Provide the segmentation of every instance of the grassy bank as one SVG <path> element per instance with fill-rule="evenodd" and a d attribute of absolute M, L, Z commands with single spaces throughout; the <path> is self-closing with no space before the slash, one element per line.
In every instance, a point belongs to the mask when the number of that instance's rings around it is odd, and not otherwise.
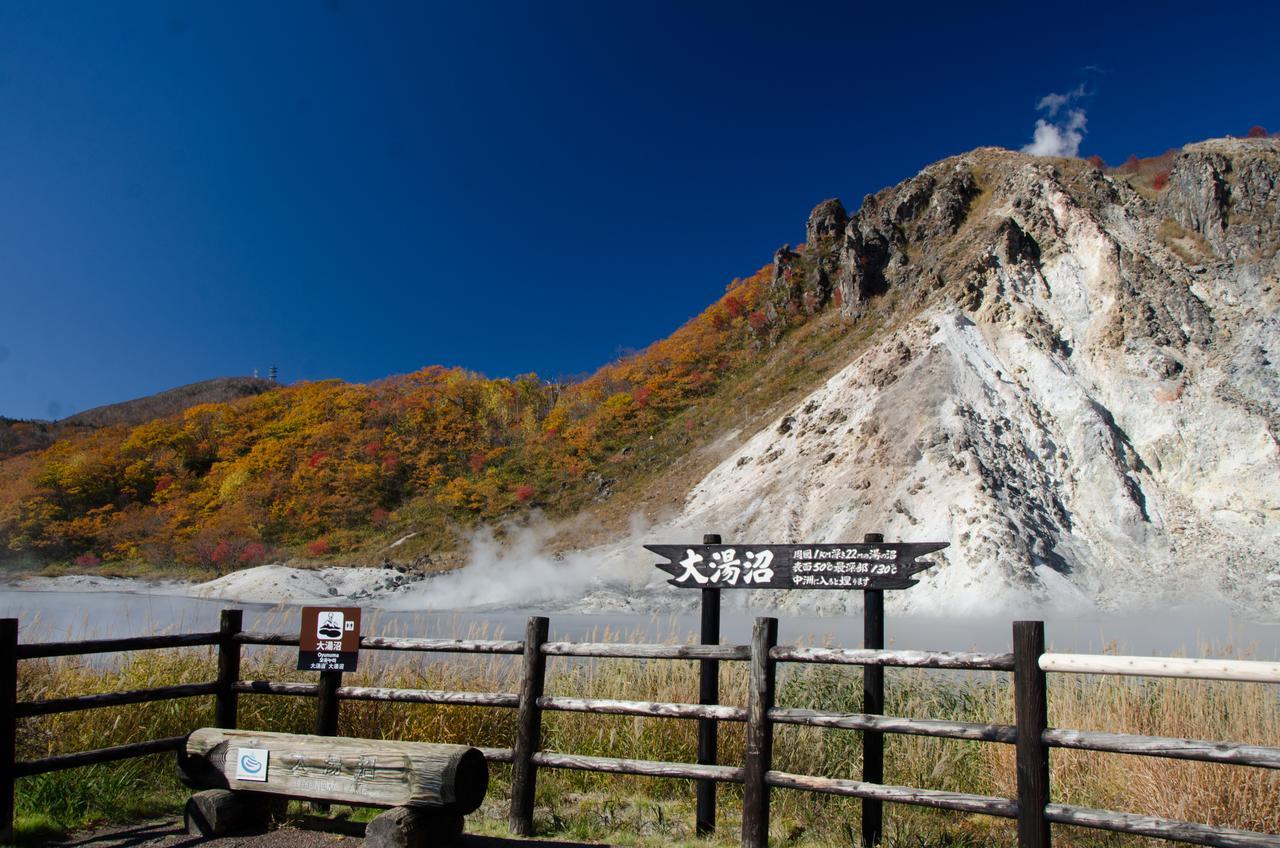
<path fill-rule="evenodd" d="M 1273 771 L 1084 752 L 1053 751 L 1054 801 L 1265 831 L 1280 831 L 1280 775 Z M 1053 726 L 1280 745 L 1280 718 L 1274 686 L 1053 675 L 1051 679 L 1050 722 Z M 689 782 L 544 770 L 539 775 L 537 822 L 541 834 L 630 845 L 737 844 L 741 793 L 737 786 L 721 785 L 719 835 L 709 842 L 693 839 L 693 788 Z M 23 779 L 18 782 L 19 831 L 32 843 L 42 835 L 99 820 L 117 820 L 179 809 L 186 796 L 173 774 L 171 758 L 156 757 Z M 25 720 L 19 729 L 19 759 L 185 733 L 212 720 L 211 698 L 96 710 Z M 892 735 L 886 738 L 886 777 L 888 783 L 1010 797 L 1016 794 L 1011 746 Z M 213 679 L 216 660 L 206 649 L 139 653 L 108 669 L 69 659 L 21 663 L 20 699 L 25 700 Z M 515 730 L 514 710 L 348 701 L 342 705 L 342 735 L 510 746 Z M 552 712 L 544 715 L 544 748 L 552 751 L 690 762 L 695 758 L 695 724 L 686 721 Z M 968 675 L 889 669 L 887 713 L 901 716 L 1012 723 L 1012 697 L 1008 682 L 994 674 Z M 696 662 L 607 660 L 580 663 L 552 658 L 546 691 L 559 695 L 686 702 L 696 699 Z M 508 657 L 428 660 L 408 656 L 349 676 L 350 683 L 415 688 L 518 692 L 518 660 Z M 773 792 L 773 844 L 819 846 L 857 843 L 859 802 L 789 790 Z M 1012 821 L 897 805 L 885 807 L 890 846 L 1014 845 Z M 775 769 L 834 777 L 857 777 L 861 770 L 861 733 L 780 726 L 775 740 Z M 829 667 L 784 665 L 780 669 L 778 705 L 857 712 L 862 698 L 859 671 Z M 312 699 L 247 695 L 240 698 L 242 727 L 309 733 L 315 716 Z M 509 774 L 495 765 L 489 803 L 468 822 L 473 831 L 504 833 Z M 295 655 L 291 650 L 265 650 L 246 657 L 243 675 L 255 679 L 308 679 L 308 675 L 291 671 Z M 1137 845 L 1145 842 L 1081 829 L 1055 828 L 1055 839 L 1062 845 Z M 745 665 L 725 664 L 722 673 L 722 702 L 745 704 Z M 720 761 L 741 762 L 742 726 L 721 725 Z"/>

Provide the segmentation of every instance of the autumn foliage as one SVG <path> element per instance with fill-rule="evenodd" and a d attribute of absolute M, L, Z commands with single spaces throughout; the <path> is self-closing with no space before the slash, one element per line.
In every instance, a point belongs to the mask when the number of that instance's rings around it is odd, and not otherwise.
<path fill-rule="evenodd" d="M 715 392 L 727 378 L 763 360 L 765 347 L 817 309 L 789 309 L 770 288 L 771 268 L 732 282 L 723 297 L 670 336 L 573 384 L 550 383 L 533 375 L 493 380 L 463 369 L 435 367 L 365 385 L 331 381 L 303 383 L 231 402 L 203 405 L 138 426 L 113 426 L 61 438 L 43 451 L 26 453 L 0 462 L 0 552 L 22 552 L 50 560 L 139 560 L 165 564 L 180 562 L 221 572 L 287 553 L 318 557 L 359 549 L 364 539 L 402 527 L 461 528 L 535 508 L 569 512 L 591 501 L 603 476 L 617 477 L 669 420 Z M 684 440 L 695 430 L 691 420 L 673 431 Z"/>

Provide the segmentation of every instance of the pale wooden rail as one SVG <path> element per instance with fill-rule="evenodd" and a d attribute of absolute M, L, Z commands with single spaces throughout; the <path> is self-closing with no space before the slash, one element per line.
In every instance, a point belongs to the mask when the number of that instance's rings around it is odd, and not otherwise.
<path fill-rule="evenodd" d="M 1125 656 L 1046 653 L 1040 657 L 1039 667 L 1046 672 L 1179 678 L 1239 682 L 1280 683 L 1280 663 L 1240 660 Z"/>

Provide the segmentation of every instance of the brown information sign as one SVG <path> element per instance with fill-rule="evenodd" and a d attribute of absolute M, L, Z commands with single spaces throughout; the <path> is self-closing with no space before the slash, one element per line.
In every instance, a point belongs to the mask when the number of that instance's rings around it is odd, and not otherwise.
<path fill-rule="evenodd" d="M 911 577 L 935 564 L 917 557 L 946 548 L 949 543 L 848 543 L 844 544 L 733 545 L 644 545 L 646 549 L 669 560 L 656 566 L 671 575 L 670 584 L 681 588 L 718 589 L 835 589 L 876 590 L 907 588 L 918 583 Z"/>
<path fill-rule="evenodd" d="M 351 672 L 356 670 L 358 657 L 361 609 L 353 607 L 302 607 L 298 670 Z"/>

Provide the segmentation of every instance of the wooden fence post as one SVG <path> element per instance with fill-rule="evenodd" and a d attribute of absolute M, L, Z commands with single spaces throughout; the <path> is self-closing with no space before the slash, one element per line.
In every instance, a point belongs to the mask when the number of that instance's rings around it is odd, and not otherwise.
<path fill-rule="evenodd" d="M 776 618 L 757 618 L 754 623 L 751 651 L 745 748 L 742 841 L 743 848 L 767 848 L 769 825 L 769 788 L 765 781 L 765 774 L 771 769 L 773 734 L 768 712 L 774 705 L 775 681 L 775 662 L 770 656 L 770 651 L 777 643 L 777 631 L 778 623 Z"/>
<path fill-rule="evenodd" d="M 701 644 L 720 644 L 721 590 L 717 588 L 701 589 Z M 714 833 L 716 814 L 716 782 L 712 780 L 699 780 L 696 784 L 696 834 L 702 836 Z M 718 724 L 716 720 L 703 718 L 697 721 L 697 764 L 714 766 L 718 761 Z M 699 661 L 699 705 L 717 705 L 719 701 L 719 662 L 713 659 Z M 705 545 L 721 545 L 721 535 L 707 534 L 702 538 Z"/>
<path fill-rule="evenodd" d="M 232 729 L 237 728 L 238 714 L 238 696 L 233 687 L 240 677 L 241 647 L 234 637 L 242 631 L 243 611 L 236 609 L 225 609 L 221 611 L 220 626 L 220 640 L 218 646 L 218 690 L 215 696 L 215 714 L 214 725 L 219 728 Z"/>
<path fill-rule="evenodd" d="M 881 650 L 885 645 L 884 590 L 864 590 L 864 649 Z M 884 775 L 884 733 L 877 731 L 863 731 L 863 782 L 883 785 Z M 863 666 L 864 714 L 883 715 L 885 702 L 884 685 L 884 666 Z M 883 819 L 883 802 L 877 799 L 862 799 L 861 804 L 861 830 L 864 848 L 880 845 L 882 839 Z M 864 543 L 877 544 L 884 542 L 883 534 L 864 534 Z"/>
<path fill-rule="evenodd" d="M 542 649 L 549 633 L 549 618 L 534 615 L 528 619 L 524 646 L 517 735 L 514 750 L 512 773 L 512 794 L 508 825 L 513 834 L 524 836 L 532 835 L 536 780 L 536 766 L 531 759 L 540 748 L 541 724 L 541 710 L 537 702 L 544 690 L 546 658 Z"/>
<path fill-rule="evenodd" d="M 1019 848 L 1049 848 L 1051 841 L 1050 824 L 1045 815 L 1045 808 L 1050 799 L 1049 750 L 1043 739 L 1047 724 L 1047 693 L 1045 673 L 1039 668 L 1039 660 L 1044 651 L 1044 625 L 1042 621 L 1015 621 L 1013 626 L 1015 713 L 1017 731 L 1016 760 L 1018 815 L 1017 823 Z"/>
<path fill-rule="evenodd" d="M 0 619 L 0 768 L 0 842 L 12 842 L 15 804 L 16 722 L 18 619 Z"/>
<path fill-rule="evenodd" d="M 342 685 L 343 671 L 321 671 L 320 676 L 317 708 L 316 735 L 323 736 L 337 736 L 338 732 L 340 702 L 337 696 L 337 690 Z"/>

